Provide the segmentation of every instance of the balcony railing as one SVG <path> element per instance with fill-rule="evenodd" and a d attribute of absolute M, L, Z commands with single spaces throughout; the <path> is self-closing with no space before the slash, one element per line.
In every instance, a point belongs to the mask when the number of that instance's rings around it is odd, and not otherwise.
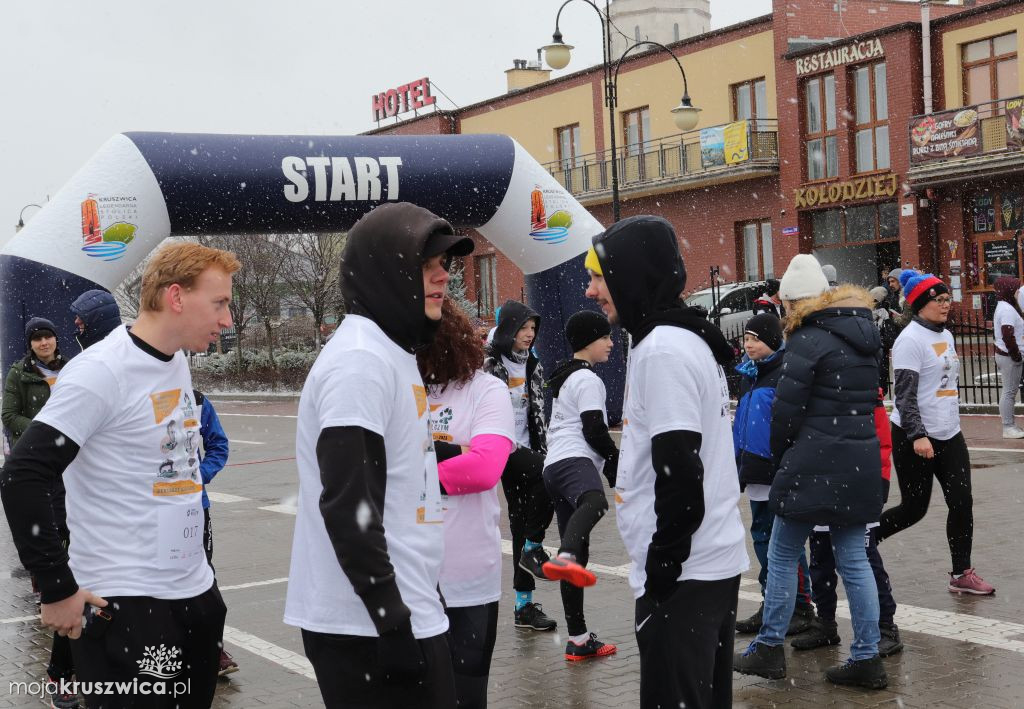
<path fill-rule="evenodd" d="M 705 177 L 728 175 L 744 169 L 758 171 L 778 167 L 777 119 L 749 120 L 745 136 L 735 123 L 692 131 L 638 144 L 624 146 L 617 149 L 619 188 L 625 192 L 631 189 L 690 181 L 700 184 Z M 545 163 L 544 167 L 570 192 L 577 196 L 596 196 L 611 190 L 611 173 L 610 150 L 577 156 L 572 160 L 562 160 Z M 729 126 L 733 126 L 724 143 L 715 141 Z M 705 138 L 702 151 L 702 132 Z"/>
<path fill-rule="evenodd" d="M 1021 120 L 1024 97 L 1019 96 L 913 117 L 910 121 L 908 133 L 912 169 L 923 169 L 931 167 L 952 167 L 953 161 L 974 162 L 976 158 L 984 156 L 1005 156 L 1015 153 L 1024 157 L 1024 125 Z"/>

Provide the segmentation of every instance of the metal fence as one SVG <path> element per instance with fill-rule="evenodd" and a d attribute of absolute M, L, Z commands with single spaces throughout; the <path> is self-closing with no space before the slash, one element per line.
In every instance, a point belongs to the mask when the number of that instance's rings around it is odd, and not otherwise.
<path fill-rule="evenodd" d="M 981 315 L 971 312 L 950 320 L 947 327 L 953 335 L 956 352 L 960 360 L 960 370 L 958 390 L 960 403 L 974 405 L 998 405 L 1001 383 L 994 359 L 994 339 L 991 324 Z M 741 377 L 734 368 L 742 358 L 742 338 L 746 322 L 723 329 L 723 333 L 733 347 L 736 354 L 734 361 L 725 369 L 730 393 L 735 397 Z M 890 378 L 893 373 L 890 366 Z"/>

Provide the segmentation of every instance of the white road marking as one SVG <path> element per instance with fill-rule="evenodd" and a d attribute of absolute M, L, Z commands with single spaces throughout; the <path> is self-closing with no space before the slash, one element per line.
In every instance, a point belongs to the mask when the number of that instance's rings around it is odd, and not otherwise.
<path fill-rule="evenodd" d="M 236 590 L 285 583 L 288 581 L 288 577 L 281 577 L 262 581 L 258 581 L 239 584 L 226 586 L 219 586 L 220 591 Z"/>
<path fill-rule="evenodd" d="M 222 413 L 218 412 L 218 416 L 222 418 L 227 416 L 246 417 L 256 417 L 279 418 L 285 418 L 296 419 L 297 415 L 264 414 L 233 413 Z"/>
<path fill-rule="evenodd" d="M 27 622 L 33 621 L 40 620 L 40 614 L 26 616 L 4 619 L 0 619 L 0 624 L 9 624 Z"/>
<path fill-rule="evenodd" d="M 1013 449 L 999 448 L 977 447 L 969 447 L 968 450 L 972 452 L 999 452 L 1020 453 L 1024 454 L 1024 449 Z"/>
<path fill-rule="evenodd" d="M 293 515 L 297 515 L 297 507 L 293 505 L 276 504 L 278 505 L 273 505 L 260 507 L 257 509 L 273 512 L 284 514 Z"/>
<path fill-rule="evenodd" d="M 244 497 L 220 492 L 216 492 L 207 490 L 208 497 L 212 502 L 223 503 L 233 503 L 249 501 L 251 499 Z"/>
<path fill-rule="evenodd" d="M 228 443 L 237 443 L 251 445 L 264 445 L 266 441 L 253 441 L 231 438 Z"/>
<path fill-rule="evenodd" d="M 225 626 L 223 637 L 225 642 L 254 654 L 278 665 L 285 669 L 315 681 L 316 677 L 312 666 L 308 659 L 304 656 L 264 640 L 256 636 L 230 626 Z"/>

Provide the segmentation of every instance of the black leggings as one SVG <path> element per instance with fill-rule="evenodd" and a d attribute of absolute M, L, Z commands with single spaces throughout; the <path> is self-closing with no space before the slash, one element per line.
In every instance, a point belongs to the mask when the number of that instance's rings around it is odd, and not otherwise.
<path fill-rule="evenodd" d="M 527 539 L 541 544 L 554 513 L 554 508 L 546 490 L 543 479 L 544 455 L 523 447 L 518 447 L 511 453 L 502 474 L 502 486 L 506 498 L 513 545 L 514 589 L 522 592 L 535 590 L 535 581 L 533 575 L 519 567 L 519 561 L 524 543 Z"/>
<path fill-rule="evenodd" d="M 573 554 L 580 565 L 585 567 L 589 559 L 589 540 L 591 531 L 608 510 L 608 503 L 602 490 L 590 490 L 580 496 L 574 509 L 568 501 L 561 499 L 556 506 L 558 524 L 561 540 L 559 552 L 565 551 Z M 562 580 L 559 585 L 569 636 L 582 635 L 588 631 L 584 612 L 584 589 Z"/>
<path fill-rule="evenodd" d="M 489 604 L 465 607 L 447 607 L 446 611 L 449 621 L 448 642 L 452 658 L 457 706 L 461 709 L 487 709 L 487 689 L 491 660 L 496 639 L 498 614 L 498 601 Z"/>
<path fill-rule="evenodd" d="M 951 555 L 953 574 L 960 574 L 970 567 L 973 535 L 973 505 L 970 461 L 966 443 L 961 432 L 946 442 L 929 438 L 936 456 L 929 460 L 917 455 L 913 449 L 913 443 L 900 427 L 892 424 L 893 460 L 901 494 L 901 504 L 884 512 L 881 517 L 878 538 L 880 542 L 913 525 L 924 517 L 929 505 L 933 477 L 939 481 L 948 509 L 946 532 Z"/>

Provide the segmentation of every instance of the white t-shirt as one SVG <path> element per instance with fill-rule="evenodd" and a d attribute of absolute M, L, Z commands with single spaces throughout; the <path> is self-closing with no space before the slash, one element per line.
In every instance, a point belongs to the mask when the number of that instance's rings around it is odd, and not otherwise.
<path fill-rule="evenodd" d="M 647 552 L 657 523 L 654 511 L 655 472 L 651 460 L 651 439 L 658 434 L 682 429 L 702 434 L 700 455 L 704 470 L 704 519 L 692 538 L 690 555 L 684 563 L 679 580 L 723 580 L 737 575 L 750 568 L 745 546 L 745 532 L 737 504 L 740 496 L 729 415 L 729 396 L 724 372 L 712 357 L 709 347 L 698 335 L 675 326 L 658 326 L 629 354 L 623 430 L 615 498 L 619 531 L 632 562 L 629 581 L 636 599 L 644 594 Z"/>
<path fill-rule="evenodd" d="M 200 410 L 192 398 L 192 383 L 185 356 L 179 352 L 166 362 L 136 346 L 123 325 L 101 341 L 71 360 L 61 371 L 50 398 L 35 420 L 56 428 L 81 447 L 78 454 L 62 476 L 66 489 L 67 521 L 71 536 L 70 566 L 79 585 L 101 596 L 146 596 L 163 599 L 185 599 L 203 594 L 215 581 L 202 548 L 203 517 L 198 455 Z"/>
<path fill-rule="evenodd" d="M 745 486 L 745 491 L 750 501 L 764 502 L 769 500 L 771 486 L 762 484 L 749 484 Z"/>
<path fill-rule="evenodd" d="M 588 458 L 592 461 L 599 472 L 603 470 L 604 460 L 586 441 L 583 435 L 583 425 L 579 414 L 586 411 L 600 411 L 607 425 L 605 385 L 598 375 L 589 369 L 581 369 L 571 374 L 562 385 L 557 397 L 553 399 L 551 416 L 547 436 L 548 451 L 544 463 L 545 467 L 562 460 L 579 457 Z"/>
<path fill-rule="evenodd" d="M 1002 351 L 1006 351 L 1002 333 L 1002 326 L 1007 325 L 1013 327 L 1015 339 L 1019 350 L 1024 350 L 1024 320 L 1010 304 L 1004 301 L 998 301 L 993 316 L 993 325 L 996 347 Z"/>
<path fill-rule="evenodd" d="M 958 391 L 959 360 L 955 351 L 953 336 L 947 329 L 937 333 L 913 321 L 904 328 L 897 338 L 892 351 L 892 365 L 894 372 L 901 369 L 917 372 L 919 376 L 917 396 L 921 419 L 929 437 L 939 440 L 949 440 L 960 432 L 960 425 Z M 899 427 L 901 419 L 898 407 L 894 407 L 890 420 Z"/>
<path fill-rule="evenodd" d="M 296 457 L 299 476 L 299 497 L 284 620 L 289 624 L 320 633 L 377 636 L 375 625 L 338 562 L 318 504 L 323 490 L 316 452 L 317 441 L 323 428 L 351 426 L 360 427 L 382 436 L 386 445 L 387 477 L 382 517 L 388 552 L 403 602 L 410 610 L 414 635 L 421 639 L 445 633 L 448 624 L 436 589 L 443 555 L 443 514 L 436 462 L 430 431 L 427 397 L 414 355 L 393 343 L 371 319 L 348 314 L 318 356 L 308 376 L 300 398 L 296 438 Z"/>
<path fill-rule="evenodd" d="M 446 496 L 444 518 L 444 556 L 440 577 L 441 591 L 448 606 L 459 607 L 483 605 L 500 599 L 502 558 L 500 528 L 501 511 L 496 486 L 487 491 L 465 495 Z M 489 434 L 503 436 L 514 444 L 513 415 L 506 389 L 497 378 L 478 370 L 470 381 L 461 387 L 450 385 L 440 394 L 435 386 L 428 391 L 434 440 L 468 447 L 473 437 Z"/>
<path fill-rule="evenodd" d="M 515 443 L 519 446 L 530 448 L 530 441 L 528 422 L 529 399 L 528 394 L 528 383 L 526 379 L 526 362 L 519 363 L 502 355 L 502 363 L 508 374 L 508 391 L 512 405 L 514 416 Z"/>

